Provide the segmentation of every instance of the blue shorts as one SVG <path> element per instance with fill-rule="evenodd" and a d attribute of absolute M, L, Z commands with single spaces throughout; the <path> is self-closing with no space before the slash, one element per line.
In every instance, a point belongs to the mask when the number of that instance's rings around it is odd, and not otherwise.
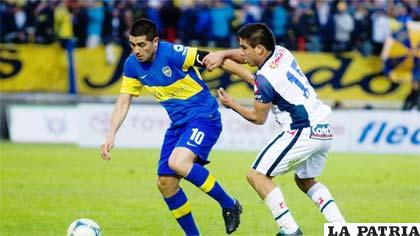
<path fill-rule="evenodd" d="M 212 148 L 216 142 L 222 130 L 222 125 L 220 119 L 211 120 L 207 119 L 196 119 L 182 126 L 171 127 L 167 129 L 161 151 L 157 172 L 158 175 L 178 175 L 169 167 L 168 162 L 169 158 L 173 150 L 177 147 L 184 147 L 190 150 L 198 157 L 196 162 L 202 165 L 209 164 L 208 156 Z"/>

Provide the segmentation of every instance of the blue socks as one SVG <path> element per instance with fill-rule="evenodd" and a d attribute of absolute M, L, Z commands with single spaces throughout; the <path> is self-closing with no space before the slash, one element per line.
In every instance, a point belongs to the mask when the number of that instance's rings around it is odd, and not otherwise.
<path fill-rule="evenodd" d="M 214 199 L 220 204 L 222 208 L 226 208 L 230 209 L 234 207 L 235 200 L 226 193 L 221 186 L 212 175 L 211 175 L 207 169 L 198 164 L 194 163 L 192 168 L 189 174 L 184 178 L 192 183 L 210 196 Z"/>
<path fill-rule="evenodd" d="M 196 236 L 200 235 L 199 231 L 195 223 L 191 212 L 191 208 L 188 200 L 185 194 L 181 188 L 180 188 L 176 194 L 168 198 L 164 198 L 165 201 L 171 211 L 172 214 L 184 231 L 187 236 Z"/>
<path fill-rule="evenodd" d="M 227 194 L 213 176 L 209 172 L 207 169 L 198 164 L 194 164 L 189 174 L 184 178 L 205 192 L 214 199 L 220 204 L 222 208 L 226 208 L 230 209 L 234 207 L 235 200 Z M 187 236 L 199 236 L 199 231 L 195 223 L 191 212 L 191 208 L 188 200 L 185 194 L 181 188 L 180 188 L 176 194 L 168 198 L 164 198 L 164 199 L 170 210 L 172 214 L 184 231 Z"/>

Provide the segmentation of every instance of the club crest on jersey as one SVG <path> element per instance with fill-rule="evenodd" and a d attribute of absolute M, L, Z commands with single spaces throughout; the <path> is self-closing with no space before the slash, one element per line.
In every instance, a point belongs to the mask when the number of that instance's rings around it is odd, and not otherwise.
<path fill-rule="evenodd" d="M 162 68 L 162 71 L 165 76 L 170 77 L 172 76 L 172 71 L 170 67 L 168 66 L 166 66 Z"/>
<path fill-rule="evenodd" d="M 319 124 L 315 126 L 313 126 L 311 127 L 311 131 L 310 138 L 315 139 L 324 140 L 328 140 L 332 139 L 333 135 L 332 131 L 329 124 Z"/>

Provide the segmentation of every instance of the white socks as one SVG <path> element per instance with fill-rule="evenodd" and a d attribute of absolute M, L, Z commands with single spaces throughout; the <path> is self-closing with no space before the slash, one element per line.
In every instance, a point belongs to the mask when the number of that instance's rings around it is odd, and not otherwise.
<path fill-rule="evenodd" d="M 299 228 L 297 224 L 286 205 L 283 195 L 281 191 L 277 186 L 276 188 L 271 191 L 266 197 L 264 201 L 267 206 L 271 211 L 276 222 L 280 227 L 283 232 L 289 234 L 296 232 Z"/>
<path fill-rule="evenodd" d="M 293 233 L 297 231 L 299 227 L 293 217 L 288 208 L 286 204 L 282 193 L 280 189 L 276 187 L 268 194 L 264 200 L 265 203 L 272 213 L 273 216 L 281 231 L 287 234 Z M 345 221 L 333 199 L 329 191 L 323 184 L 318 182 L 314 185 L 308 190 L 307 194 L 318 207 L 326 219 L 330 223 L 344 223 Z"/>
<path fill-rule="evenodd" d="M 313 202 L 317 205 L 321 212 L 329 223 L 344 223 L 345 221 L 333 199 L 329 191 L 323 184 L 318 182 L 309 189 L 307 193 L 308 197 L 312 199 Z"/>

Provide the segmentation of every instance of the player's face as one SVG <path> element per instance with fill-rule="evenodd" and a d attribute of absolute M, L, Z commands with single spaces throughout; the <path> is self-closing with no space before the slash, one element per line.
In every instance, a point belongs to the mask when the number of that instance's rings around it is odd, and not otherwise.
<path fill-rule="evenodd" d="M 253 67 L 258 65 L 258 56 L 256 51 L 254 47 L 253 49 L 244 39 L 240 38 L 239 39 L 239 43 L 242 50 L 242 52 L 248 64 Z"/>
<path fill-rule="evenodd" d="M 129 40 L 130 46 L 137 59 L 138 60 L 142 62 L 149 62 L 153 60 L 157 49 L 159 39 L 160 38 L 156 37 L 151 41 L 147 41 L 146 36 L 133 36 L 129 35 Z"/>

